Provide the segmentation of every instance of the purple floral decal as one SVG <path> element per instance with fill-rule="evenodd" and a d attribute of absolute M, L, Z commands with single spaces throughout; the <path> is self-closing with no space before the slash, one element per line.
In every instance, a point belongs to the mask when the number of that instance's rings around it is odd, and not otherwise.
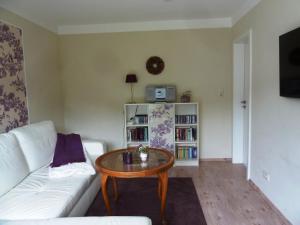
<path fill-rule="evenodd" d="M 22 30 L 18 28 L 4 23 L 0 21 L 0 133 L 7 132 L 12 129 L 21 126 L 28 124 L 28 110 L 26 102 L 26 92 L 25 81 L 24 62 L 22 42 Z"/>
<path fill-rule="evenodd" d="M 149 123 L 151 127 L 150 128 L 150 146 L 152 147 L 159 148 L 163 148 L 167 149 L 174 152 L 174 106 L 173 104 L 151 104 L 149 108 L 150 112 Z"/>

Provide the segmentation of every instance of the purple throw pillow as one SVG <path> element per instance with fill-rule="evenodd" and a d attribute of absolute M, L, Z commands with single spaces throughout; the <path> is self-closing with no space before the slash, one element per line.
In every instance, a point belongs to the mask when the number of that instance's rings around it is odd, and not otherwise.
<path fill-rule="evenodd" d="M 59 133 L 57 135 L 57 140 L 53 161 L 51 165 L 51 167 L 58 167 L 69 163 L 80 162 L 86 162 L 86 161 L 82 144 L 80 135 L 76 134 L 69 134 L 67 135 Z"/>

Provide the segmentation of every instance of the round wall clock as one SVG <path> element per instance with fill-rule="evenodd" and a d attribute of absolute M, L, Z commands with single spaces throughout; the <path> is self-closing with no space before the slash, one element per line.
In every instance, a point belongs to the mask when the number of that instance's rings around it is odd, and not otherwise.
<path fill-rule="evenodd" d="M 149 58 L 146 63 L 146 67 L 147 71 L 151 74 L 156 75 L 160 74 L 164 69 L 165 65 L 164 66 L 164 62 L 160 57 L 156 56 L 153 56 Z"/>

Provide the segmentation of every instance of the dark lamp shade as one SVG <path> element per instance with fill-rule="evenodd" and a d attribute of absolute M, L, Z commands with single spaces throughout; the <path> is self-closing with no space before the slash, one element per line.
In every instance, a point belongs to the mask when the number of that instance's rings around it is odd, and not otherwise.
<path fill-rule="evenodd" d="M 136 74 L 127 74 L 126 77 L 126 83 L 137 83 L 137 78 Z"/>

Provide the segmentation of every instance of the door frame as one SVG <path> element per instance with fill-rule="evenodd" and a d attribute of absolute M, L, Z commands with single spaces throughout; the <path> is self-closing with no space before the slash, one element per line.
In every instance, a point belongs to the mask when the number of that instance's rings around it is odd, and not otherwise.
<path fill-rule="evenodd" d="M 235 131 L 236 127 L 236 121 L 242 118 L 237 118 L 236 113 L 237 108 L 236 101 L 240 102 L 238 88 L 241 88 L 236 84 L 240 81 L 239 79 L 240 75 L 239 68 L 242 62 L 244 68 L 244 61 L 241 60 L 241 53 L 242 53 L 239 49 L 239 45 L 243 44 L 243 39 L 244 41 L 247 37 L 249 41 L 249 96 L 248 107 L 249 111 L 248 132 L 248 149 L 247 176 L 247 180 L 249 180 L 251 176 L 251 164 L 252 130 L 252 93 L 253 95 L 252 87 L 253 65 L 253 33 L 252 28 L 237 38 L 233 42 L 233 138 L 232 161 L 234 163 L 243 163 L 243 154 L 240 153 L 245 149 L 238 149 L 239 143 L 241 136 Z"/>

